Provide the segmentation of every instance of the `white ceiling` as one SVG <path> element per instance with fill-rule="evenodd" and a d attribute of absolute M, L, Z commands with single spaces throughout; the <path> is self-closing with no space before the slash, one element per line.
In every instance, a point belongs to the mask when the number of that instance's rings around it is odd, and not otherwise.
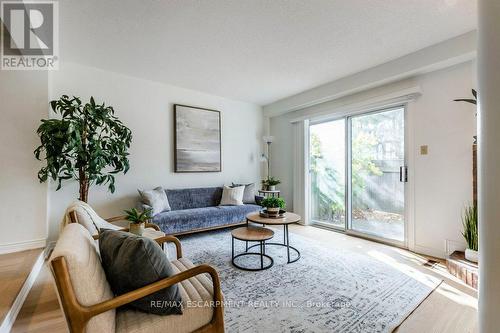
<path fill-rule="evenodd" d="M 153 1 L 123 0 L 60 0 L 60 44 L 62 61 L 70 61 L 244 101 L 264 105 L 322 84 L 391 60 L 475 29 L 477 0 L 243 0 L 214 0 L 208 1 L 186 0 Z"/>

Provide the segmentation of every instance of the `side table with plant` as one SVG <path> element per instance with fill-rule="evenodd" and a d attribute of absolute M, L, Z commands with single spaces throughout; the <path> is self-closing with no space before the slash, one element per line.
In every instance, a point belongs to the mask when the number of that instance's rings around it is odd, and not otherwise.
<path fill-rule="evenodd" d="M 267 197 L 262 200 L 261 205 L 261 206 L 266 208 L 267 213 L 273 215 L 278 215 L 281 209 L 285 209 L 286 208 L 286 204 L 283 198 L 273 197 Z"/>
<path fill-rule="evenodd" d="M 146 210 L 139 212 L 135 207 L 130 210 L 125 210 L 126 216 L 126 220 L 130 221 L 129 226 L 129 231 L 134 234 L 141 236 L 144 231 L 146 222 L 151 219 L 151 210 Z"/>

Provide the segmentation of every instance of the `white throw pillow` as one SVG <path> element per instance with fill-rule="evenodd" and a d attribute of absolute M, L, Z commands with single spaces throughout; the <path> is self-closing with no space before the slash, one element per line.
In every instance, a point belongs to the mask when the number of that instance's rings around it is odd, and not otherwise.
<path fill-rule="evenodd" d="M 148 205 L 148 206 L 152 207 L 153 211 L 151 213 L 153 216 L 165 211 L 169 211 L 171 210 L 165 190 L 161 187 L 157 187 L 152 190 L 138 190 L 144 204 Z"/>
<path fill-rule="evenodd" d="M 237 205 L 235 206 L 242 205 L 243 205 L 243 198 L 245 187 L 245 186 L 234 187 L 224 186 L 221 200 L 220 205 L 220 206 Z"/>

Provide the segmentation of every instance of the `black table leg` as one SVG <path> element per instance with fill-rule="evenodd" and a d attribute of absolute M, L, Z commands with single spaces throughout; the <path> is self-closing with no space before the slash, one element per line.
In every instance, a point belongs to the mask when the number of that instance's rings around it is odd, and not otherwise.
<path fill-rule="evenodd" d="M 286 237 L 287 256 L 287 262 L 290 263 L 290 252 L 289 239 L 288 226 L 286 223 L 284 226 L 284 230 Z"/>
<path fill-rule="evenodd" d="M 268 242 L 263 244 L 263 250 L 265 255 L 265 246 L 279 246 L 286 247 L 287 255 L 287 263 L 289 264 L 297 261 L 300 259 L 301 255 L 300 251 L 293 246 L 290 245 L 289 236 L 289 229 L 288 224 L 283 224 L 283 243 L 275 242 Z M 255 244 L 248 247 L 247 251 L 255 247 L 260 246 L 262 246 L 259 244 Z M 295 252 L 296 256 L 293 257 L 295 258 L 291 258 L 291 250 Z M 255 253 L 258 254 L 260 253 Z"/>
<path fill-rule="evenodd" d="M 264 248 L 262 241 L 260 243 L 260 269 L 264 269 Z"/>

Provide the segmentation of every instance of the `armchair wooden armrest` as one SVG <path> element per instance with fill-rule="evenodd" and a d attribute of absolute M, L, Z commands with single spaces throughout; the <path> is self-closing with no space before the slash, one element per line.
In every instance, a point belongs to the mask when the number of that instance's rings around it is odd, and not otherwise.
<path fill-rule="evenodd" d="M 176 253 L 177 259 L 181 258 L 183 256 L 182 251 L 182 247 L 181 243 L 179 239 L 173 236 L 166 235 L 159 238 L 154 239 L 161 247 L 164 243 L 173 242 L 176 248 Z M 99 238 L 99 234 L 92 236 L 94 240 L 98 240 Z M 129 231 L 129 228 L 124 228 L 120 230 L 123 231 Z"/>
<path fill-rule="evenodd" d="M 199 265 L 177 274 L 113 298 L 109 300 L 90 306 L 84 306 L 79 303 L 74 292 L 68 270 L 66 261 L 64 257 L 57 257 L 52 260 L 51 264 L 54 272 L 56 285 L 59 292 L 61 301 L 68 323 L 71 332 L 79 333 L 83 333 L 87 322 L 93 317 L 102 313 L 119 307 L 134 301 L 197 275 L 206 273 L 210 275 L 212 280 L 214 296 L 213 300 L 215 308 L 212 320 L 207 324 L 195 332 L 224 332 L 223 311 L 223 299 L 220 286 L 219 276 L 214 268 L 205 264 Z"/>
<path fill-rule="evenodd" d="M 154 240 L 161 246 L 165 243 L 171 242 L 175 244 L 176 250 L 177 259 L 181 258 L 183 256 L 182 252 L 182 248 L 181 243 L 179 239 L 173 236 L 167 235 L 164 236 L 156 239 Z"/>

